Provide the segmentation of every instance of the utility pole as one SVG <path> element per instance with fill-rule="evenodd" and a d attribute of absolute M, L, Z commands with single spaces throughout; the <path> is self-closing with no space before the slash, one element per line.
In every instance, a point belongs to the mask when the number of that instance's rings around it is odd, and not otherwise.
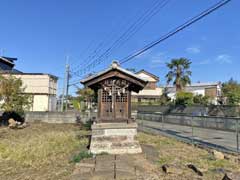
<path fill-rule="evenodd" d="M 69 86 L 70 72 L 70 68 L 69 64 L 67 64 L 66 69 L 66 75 L 67 73 L 66 80 L 67 78 L 66 83 L 66 109 L 65 109 L 67 112 L 68 108 L 68 96 Z"/>
<path fill-rule="evenodd" d="M 68 86 L 69 80 L 69 67 L 68 60 L 68 56 L 66 56 L 66 60 L 65 73 L 64 77 L 63 88 L 61 100 L 61 110 L 63 113 L 64 109 L 64 105 L 65 95 L 66 93 L 66 98 L 68 95 L 68 88 L 69 84 Z M 67 98 L 66 99 L 66 110 L 67 108 Z"/>
<path fill-rule="evenodd" d="M 1 48 L 0 51 L 0 56 L 4 56 L 5 50 L 6 49 Z"/>

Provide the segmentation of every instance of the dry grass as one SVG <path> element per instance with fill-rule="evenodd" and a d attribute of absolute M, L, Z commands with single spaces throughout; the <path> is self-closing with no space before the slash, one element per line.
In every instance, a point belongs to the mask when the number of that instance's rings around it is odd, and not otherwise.
<path fill-rule="evenodd" d="M 219 160 L 215 160 L 212 154 L 207 151 L 208 150 L 198 148 L 188 144 L 180 142 L 174 139 L 161 136 L 151 135 L 143 133 L 139 133 L 138 136 L 140 143 L 145 144 L 149 144 L 153 146 L 159 151 L 158 163 L 160 168 L 164 164 L 174 164 L 182 170 L 182 175 L 178 175 L 178 178 L 189 179 L 194 179 L 191 172 L 187 167 L 186 169 L 186 164 L 191 163 L 195 165 L 205 173 L 203 179 L 221 179 L 223 174 L 219 173 L 218 171 L 220 168 L 229 171 L 240 171 L 240 166 L 237 162 L 237 157 L 232 155 L 227 155 L 229 159 Z"/>
<path fill-rule="evenodd" d="M 78 154 L 81 150 L 85 150 L 88 140 L 79 135 L 88 133 L 87 131 L 79 130 L 79 127 L 73 125 L 59 124 L 47 124 L 41 123 L 37 124 L 32 124 L 25 129 L 15 130 L 0 127 L 0 179 L 9 180 L 17 180 L 30 179 L 39 180 L 56 179 L 61 180 L 65 179 L 68 180 L 74 169 L 74 163 L 70 162 L 74 155 Z M 159 156 L 154 157 L 159 160 L 157 164 L 159 168 L 164 164 L 175 164 L 184 172 L 180 175 L 168 175 L 162 179 L 195 179 L 199 178 L 191 171 L 186 166 L 187 163 L 193 163 L 199 168 L 204 171 L 203 179 L 221 179 L 222 175 L 216 171 L 219 167 L 230 171 L 240 171 L 240 166 L 235 161 L 236 157 L 228 155 L 229 160 L 215 160 L 209 152 L 178 141 L 174 139 L 165 137 L 139 133 L 138 135 L 139 143 L 151 145 L 159 152 Z"/>
<path fill-rule="evenodd" d="M 42 124 L 31 124 L 31 126 L 24 129 L 18 130 L 13 130 L 6 128 L 1 128 L 0 131 L 0 179 L 69 179 L 67 178 L 71 173 L 74 166 L 70 161 L 73 154 L 81 149 L 85 148 L 88 142 L 86 138 L 80 139 L 76 138 L 80 131 L 76 126 L 63 124 L 59 125 L 53 124 Z"/>

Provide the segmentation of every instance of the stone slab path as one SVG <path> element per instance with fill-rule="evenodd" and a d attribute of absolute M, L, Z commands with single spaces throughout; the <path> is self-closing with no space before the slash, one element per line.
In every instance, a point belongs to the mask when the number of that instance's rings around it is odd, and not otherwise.
<path fill-rule="evenodd" d="M 142 180 L 158 180 L 161 175 L 159 169 L 149 160 L 147 160 L 145 154 L 136 154 L 132 155 L 99 155 L 92 159 L 83 160 L 80 164 L 76 164 L 76 168 L 72 176 L 72 180 L 112 180 L 116 179 L 133 180 L 137 179 Z"/>

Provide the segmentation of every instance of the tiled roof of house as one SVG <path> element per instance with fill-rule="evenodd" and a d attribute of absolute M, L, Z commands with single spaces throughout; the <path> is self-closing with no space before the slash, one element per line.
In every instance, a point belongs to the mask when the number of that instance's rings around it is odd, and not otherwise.
<path fill-rule="evenodd" d="M 14 65 L 14 61 L 18 60 L 16 59 L 18 58 L 9 58 L 11 57 L 0 56 L 0 60 L 6 63 L 8 63 Z"/>
<path fill-rule="evenodd" d="M 143 69 L 135 73 L 136 74 L 144 73 L 150 76 L 158 81 L 159 79 L 159 77 Z"/>
<path fill-rule="evenodd" d="M 200 87 L 215 86 L 219 85 L 222 83 L 216 82 L 209 82 L 207 83 L 195 83 L 185 86 L 188 87 Z M 169 88 L 175 88 L 175 86 L 171 85 L 165 87 Z"/>
<path fill-rule="evenodd" d="M 46 73 L 26 73 L 19 71 L 15 69 L 13 70 L 15 71 L 0 71 L 0 74 L 5 74 L 20 75 L 46 75 L 55 79 L 58 79 L 58 77 L 54 75 Z"/>
<path fill-rule="evenodd" d="M 216 87 L 220 85 L 221 87 L 221 83 L 217 82 L 211 82 L 207 83 L 194 83 L 190 85 L 187 85 L 185 88 L 185 90 L 190 91 L 199 90 L 197 89 L 206 88 Z M 168 93 L 172 93 L 176 92 L 176 87 L 171 85 L 170 86 L 166 86 L 166 89 Z"/>

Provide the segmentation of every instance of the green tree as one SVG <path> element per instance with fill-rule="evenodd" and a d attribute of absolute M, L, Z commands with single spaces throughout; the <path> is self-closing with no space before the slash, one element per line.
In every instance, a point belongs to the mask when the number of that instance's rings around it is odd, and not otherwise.
<path fill-rule="evenodd" d="M 190 64 L 191 64 L 190 60 L 189 60 L 185 58 L 181 58 L 177 59 L 172 59 L 171 62 L 166 64 L 167 66 L 170 70 L 167 74 L 166 76 L 167 80 L 167 84 L 168 84 L 173 81 L 174 86 L 175 84 L 176 90 L 177 92 L 182 91 L 184 87 L 188 84 L 192 84 L 191 83 L 190 77 L 192 73 L 189 69 L 190 69 Z"/>
<path fill-rule="evenodd" d="M 228 82 L 224 83 L 223 84 L 222 88 L 223 96 L 227 98 L 226 99 L 227 104 L 232 105 L 239 105 L 240 103 L 240 84 L 236 81 L 231 78 Z"/>
<path fill-rule="evenodd" d="M 96 98 L 95 93 L 92 89 L 88 88 L 81 88 L 83 89 L 78 89 L 76 93 L 78 96 L 79 101 L 85 101 L 87 104 L 88 108 L 91 108 L 90 105 L 91 107 L 91 104 L 95 99 Z"/>
<path fill-rule="evenodd" d="M 209 102 L 209 97 L 208 96 L 204 96 L 200 94 L 201 95 L 195 95 L 193 98 L 193 102 L 194 104 L 203 105 L 207 105 Z"/>
<path fill-rule="evenodd" d="M 159 104 L 162 105 L 167 105 L 171 102 L 171 98 L 169 96 L 168 98 L 167 92 L 167 88 L 164 88 L 162 92 L 162 94 L 159 99 Z"/>
<path fill-rule="evenodd" d="M 6 77 L 0 76 L 0 98 L 3 103 L 1 105 L 1 109 L 2 109 L 7 112 L 11 112 L 14 111 L 22 115 L 23 114 L 25 110 L 29 110 L 32 105 L 32 99 L 30 95 L 24 93 L 26 87 L 23 87 L 23 85 L 22 80 L 11 75 L 10 75 Z"/>
<path fill-rule="evenodd" d="M 177 92 L 176 97 L 176 99 L 175 104 L 178 105 L 187 105 L 185 106 L 189 105 L 192 105 L 193 103 L 193 94 L 189 92 L 179 91 L 181 92 Z"/>

